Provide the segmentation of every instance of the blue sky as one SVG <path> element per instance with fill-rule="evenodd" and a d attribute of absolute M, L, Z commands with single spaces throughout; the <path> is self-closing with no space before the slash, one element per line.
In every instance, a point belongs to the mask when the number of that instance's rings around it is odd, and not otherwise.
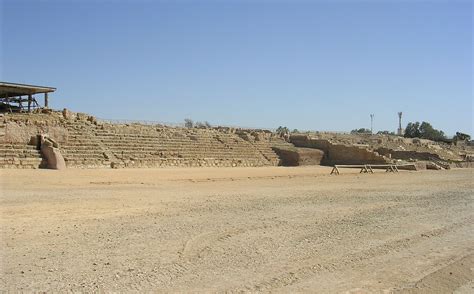
<path fill-rule="evenodd" d="M 457 130 L 472 133 L 473 129 L 472 56 L 472 1 L 112 1 L 18 1 L 0 0 L 1 39 L 0 80 L 52 86 L 59 88 L 51 97 L 52 107 L 90 113 L 102 118 L 182 122 L 186 117 L 215 124 L 274 128 L 280 125 L 301 129 L 347 131 L 355 128 L 370 127 L 370 114 L 375 113 L 374 129 L 396 131 L 398 111 L 404 111 L 404 124 L 410 121 L 427 121 L 451 135 Z"/>

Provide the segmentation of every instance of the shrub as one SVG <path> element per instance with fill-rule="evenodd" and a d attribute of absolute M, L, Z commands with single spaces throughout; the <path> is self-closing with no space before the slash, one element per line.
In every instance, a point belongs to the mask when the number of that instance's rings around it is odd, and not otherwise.
<path fill-rule="evenodd" d="M 279 126 L 276 130 L 276 133 L 281 134 L 289 133 L 289 129 L 286 127 Z"/>
<path fill-rule="evenodd" d="M 361 128 L 359 129 L 355 129 L 351 131 L 351 134 L 370 134 L 371 132 L 371 130 L 365 128 Z"/>
<path fill-rule="evenodd" d="M 188 118 L 184 119 L 185 124 L 184 124 L 186 128 L 193 128 L 194 124 L 193 120 L 192 120 Z"/>
<path fill-rule="evenodd" d="M 381 131 L 377 132 L 377 134 L 388 135 L 396 135 L 394 134 L 396 133 L 392 132 L 385 130 L 386 131 Z"/>
<path fill-rule="evenodd" d="M 456 132 L 456 134 L 453 138 L 453 140 L 458 141 L 469 141 L 471 140 L 471 136 L 467 134 L 460 132 Z"/>

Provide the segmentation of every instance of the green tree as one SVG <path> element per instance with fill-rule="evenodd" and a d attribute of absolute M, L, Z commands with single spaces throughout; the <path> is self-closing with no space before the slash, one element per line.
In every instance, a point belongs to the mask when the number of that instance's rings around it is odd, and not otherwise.
<path fill-rule="evenodd" d="M 421 138 L 437 141 L 442 140 L 446 138 L 444 132 L 440 130 L 434 129 L 430 123 L 426 122 L 422 122 L 420 126 L 420 130 Z"/>
<path fill-rule="evenodd" d="M 411 123 L 413 122 L 408 123 L 406 128 L 405 130 L 405 134 L 404 136 L 408 138 L 418 138 L 427 139 L 435 141 L 441 141 L 445 139 L 446 139 L 446 137 L 443 131 L 433 128 L 431 124 L 423 121 L 421 124 L 419 122 Z"/>
<path fill-rule="evenodd" d="M 471 140 L 471 136 L 467 134 L 460 132 L 456 132 L 456 134 L 453 138 L 453 140 L 458 141 L 469 141 Z"/>
<path fill-rule="evenodd" d="M 404 137 L 409 138 L 419 138 L 421 137 L 420 128 L 420 123 L 418 122 L 414 122 L 416 123 L 409 122 L 407 125 L 406 129 L 405 127 Z"/>
<path fill-rule="evenodd" d="M 351 131 L 351 134 L 370 134 L 371 132 L 371 130 L 365 128 L 361 128 L 359 129 L 355 129 Z"/>
<path fill-rule="evenodd" d="M 289 129 L 286 127 L 280 126 L 276 129 L 276 133 L 281 134 L 289 133 Z"/>

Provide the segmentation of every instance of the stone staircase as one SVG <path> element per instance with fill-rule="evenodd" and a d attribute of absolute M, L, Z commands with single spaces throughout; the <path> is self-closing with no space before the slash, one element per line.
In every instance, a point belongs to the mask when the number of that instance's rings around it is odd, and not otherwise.
<path fill-rule="evenodd" d="M 84 167 L 88 168 L 101 167 L 109 167 L 111 163 L 110 156 L 108 156 L 106 151 L 94 135 L 95 126 L 91 126 L 84 122 L 68 122 L 64 125 L 68 131 L 67 140 L 60 145 L 60 149 L 63 156 L 68 167 Z"/>
<path fill-rule="evenodd" d="M 430 160 L 431 164 L 433 165 L 434 169 L 440 170 L 445 169 L 451 169 L 451 166 L 446 162 L 437 158 L 431 157 Z"/>
<path fill-rule="evenodd" d="M 258 166 L 274 166 L 280 164 L 280 159 L 272 149 L 274 145 L 282 144 L 286 146 L 295 147 L 279 138 L 272 138 L 273 134 L 267 132 L 258 140 L 250 141 L 237 134 L 232 130 L 217 128 L 176 128 L 157 125 L 129 124 L 117 124 L 98 122 L 86 115 L 78 115 L 64 116 L 58 112 L 51 115 L 31 115 L 25 116 L 13 114 L 8 114 L 5 118 L 4 123 L 0 125 L 0 140 L 5 132 L 5 125 L 15 133 L 14 140 L 18 142 L 27 141 L 33 134 L 48 133 L 59 145 L 59 149 L 65 160 L 67 167 L 91 168 L 124 167 L 191 167 L 205 166 L 209 167 Z M 1 165 L 12 167 L 19 166 L 38 167 L 41 162 L 41 157 L 38 151 L 24 144 L 11 145 L 1 145 L 3 160 Z M 250 139 L 256 139 L 251 134 Z M 16 153 L 8 150 L 14 149 Z"/>
<path fill-rule="evenodd" d="M 3 122 L 1 123 L 0 124 L 0 142 L 4 142 L 6 133 L 6 126 L 4 122 Z"/>
<path fill-rule="evenodd" d="M 246 140 L 267 160 L 270 164 L 275 166 L 280 165 L 280 158 L 272 148 L 294 149 L 295 147 L 293 144 L 289 143 L 282 139 L 278 137 L 274 137 L 259 139 L 251 139 L 253 138 L 245 135 Z"/>
<path fill-rule="evenodd" d="M 145 127 L 139 132 L 125 126 L 119 130 L 112 128 L 97 130 L 95 134 L 97 138 L 105 148 L 111 152 L 118 162 L 127 167 L 149 167 L 172 166 L 256 166 L 271 165 L 268 161 L 259 154 L 251 145 L 234 135 L 208 130 L 184 130 L 174 131 L 173 129 Z"/>
<path fill-rule="evenodd" d="M 36 149 L 36 146 L 27 145 L 26 143 L 14 143 L 0 142 L 0 168 L 32 168 L 34 169 L 39 168 L 42 162 L 42 157 L 40 151 Z"/>

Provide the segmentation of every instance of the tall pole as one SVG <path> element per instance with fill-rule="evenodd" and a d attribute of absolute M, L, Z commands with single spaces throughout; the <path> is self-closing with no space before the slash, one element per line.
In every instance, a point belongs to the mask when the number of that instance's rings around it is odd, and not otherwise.
<path fill-rule="evenodd" d="M 371 122 L 371 134 L 373 134 L 373 126 L 374 114 L 370 114 Z"/>
<path fill-rule="evenodd" d="M 397 133 L 400 137 L 401 136 L 403 132 L 401 120 L 402 118 L 402 112 L 398 112 L 399 122 L 399 127 L 397 131 Z"/>

